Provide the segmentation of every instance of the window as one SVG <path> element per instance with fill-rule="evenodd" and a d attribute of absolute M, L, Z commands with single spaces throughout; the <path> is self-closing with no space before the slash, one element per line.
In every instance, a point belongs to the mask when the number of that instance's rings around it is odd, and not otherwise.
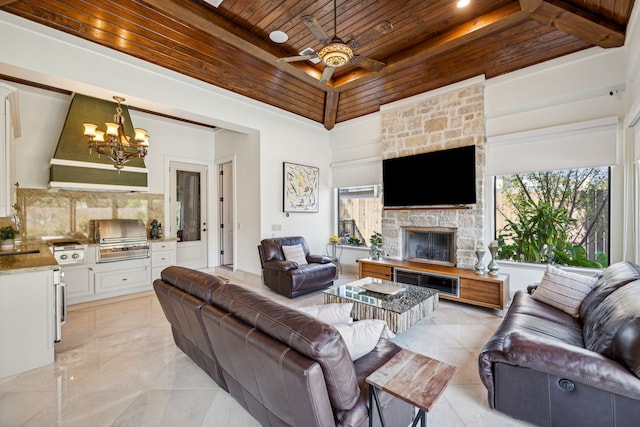
<path fill-rule="evenodd" d="M 495 217 L 496 235 L 500 244 L 498 259 L 536 263 L 555 263 L 561 265 L 602 268 L 609 264 L 610 167 L 596 167 L 575 169 L 501 175 L 495 177 Z"/>
<path fill-rule="evenodd" d="M 347 244 L 357 246 L 367 246 L 369 237 L 375 232 L 380 232 L 381 228 L 382 208 L 381 185 L 370 185 L 364 186 L 340 188 L 337 190 L 338 222 L 338 235 L 341 239 L 341 244 Z"/>

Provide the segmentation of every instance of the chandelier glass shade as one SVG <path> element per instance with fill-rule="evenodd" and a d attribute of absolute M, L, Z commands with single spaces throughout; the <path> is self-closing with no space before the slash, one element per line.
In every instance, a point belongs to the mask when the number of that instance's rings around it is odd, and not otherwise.
<path fill-rule="evenodd" d="M 325 46 L 318 52 L 318 56 L 324 64 L 324 65 L 336 68 L 344 65 L 352 59 L 353 55 L 352 49 L 347 45 L 341 42 L 334 42 Z"/>
<path fill-rule="evenodd" d="M 99 131 L 97 125 L 90 123 L 83 123 L 84 129 L 84 135 L 89 138 L 88 147 L 90 152 L 96 152 L 100 155 L 104 155 L 114 162 L 114 167 L 119 171 L 123 168 L 126 163 L 135 158 L 143 158 L 147 155 L 147 151 L 149 144 L 149 136 L 144 129 L 136 128 L 133 138 L 133 142 L 131 142 L 131 137 L 126 135 L 124 123 L 125 123 L 120 103 L 126 100 L 122 97 L 114 96 L 113 98 L 117 103 L 116 112 L 113 123 L 105 123 L 106 127 L 106 131 Z"/>

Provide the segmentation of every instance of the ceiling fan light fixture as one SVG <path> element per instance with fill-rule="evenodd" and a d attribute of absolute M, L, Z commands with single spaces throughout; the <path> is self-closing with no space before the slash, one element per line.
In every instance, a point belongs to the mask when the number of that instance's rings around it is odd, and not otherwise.
<path fill-rule="evenodd" d="M 324 64 L 324 65 L 336 68 L 344 65 L 352 59 L 353 55 L 352 49 L 347 45 L 343 43 L 332 43 L 322 48 L 318 53 L 318 56 Z"/>

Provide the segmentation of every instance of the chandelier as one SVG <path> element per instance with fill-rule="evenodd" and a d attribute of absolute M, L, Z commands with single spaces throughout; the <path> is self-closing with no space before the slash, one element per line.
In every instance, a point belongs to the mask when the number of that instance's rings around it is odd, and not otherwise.
<path fill-rule="evenodd" d="M 124 124 L 125 120 L 122 114 L 121 102 L 125 101 L 123 97 L 114 96 L 113 98 L 117 103 L 116 112 L 113 123 L 105 123 L 106 127 L 106 132 L 97 130 L 98 126 L 90 123 L 83 123 L 85 136 L 89 137 L 88 146 L 90 153 L 94 151 L 100 155 L 104 155 L 114 162 L 114 167 L 120 172 L 126 163 L 135 158 L 144 158 L 147 154 L 149 137 L 144 129 L 136 128 L 134 137 L 133 138 L 135 142 L 131 142 L 131 137 L 127 136 L 125 131 Z"/>
<path fill-rule="evenodd" d="M 322 48 L 318 53 L 318 56 L 324 64 L 324 65 L 336 68 L 344 65 L 352 59 L 353 55 L 352 49 L 338 38 L 334 37 L 331 43 Z"/>

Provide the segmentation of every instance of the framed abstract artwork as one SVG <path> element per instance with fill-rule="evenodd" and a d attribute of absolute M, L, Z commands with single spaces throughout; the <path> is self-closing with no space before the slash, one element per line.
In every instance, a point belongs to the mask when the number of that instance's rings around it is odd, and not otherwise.
<path fill-rule="evenodd" d="M 319 168 L 291 163 L 283 162 L 283 169 L 284 186 L 283 191 L 283 212 L 319 212 Z"/>

